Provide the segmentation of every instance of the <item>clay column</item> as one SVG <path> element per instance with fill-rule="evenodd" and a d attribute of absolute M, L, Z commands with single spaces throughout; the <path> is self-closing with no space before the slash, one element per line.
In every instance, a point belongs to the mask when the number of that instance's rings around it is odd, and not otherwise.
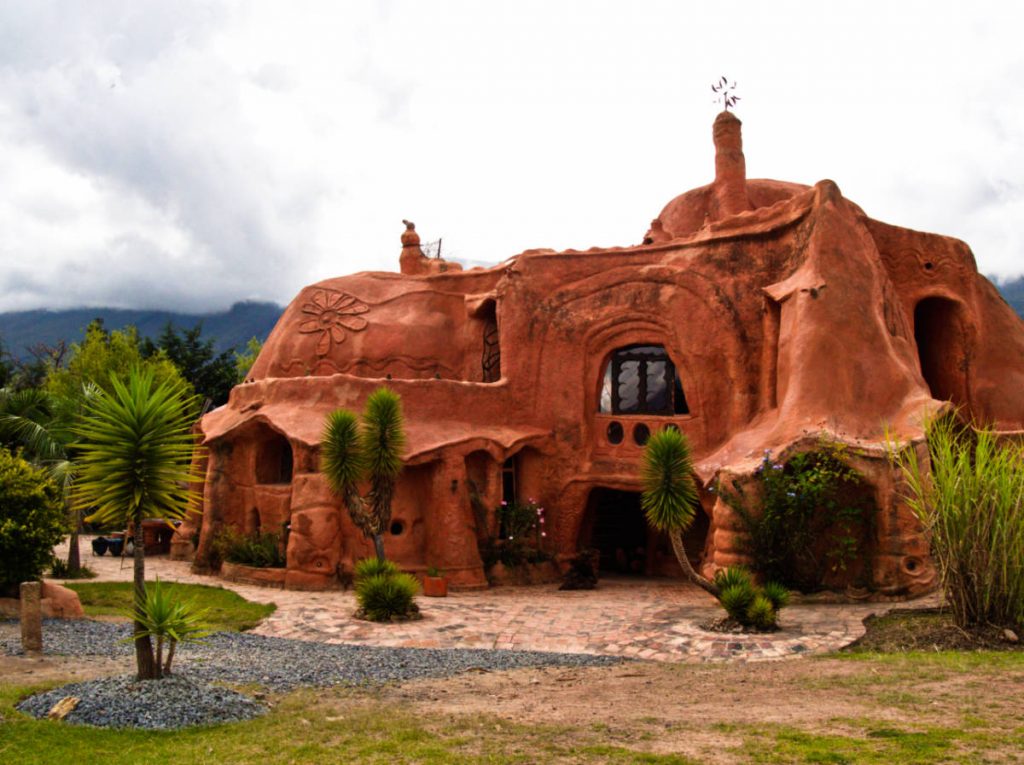
<path fill-rule="evenodd" d="M 482 564 L 478 551 L 474 520 L 466 484 L 466 474 L 464 458 L 460 455 L 445 455 L 442 461 L 436 465 L 432 480 L 432 500 L 427 517 L 427 564 L 443 569 L 454 586 L 473 587 L 487 586 Z"/>
<path fill-rule="evenodd" d="M 42 652 L 41 598 L 42 590 L 42 582 L 24 582 L 20 586 L 20 613 L 22 646 L 25 654 Z"/>
<path fill-rule="evenodd" d="M 718 219 L 752 209 L 747 193 L 746 184 L 745 159 L 742 148 L 741 121 L 731 112 L 723 111 L 716 117 L 713 127 L 713 138 L 716 150 L 715 165 L 714 198 L 717 204 Z"/>

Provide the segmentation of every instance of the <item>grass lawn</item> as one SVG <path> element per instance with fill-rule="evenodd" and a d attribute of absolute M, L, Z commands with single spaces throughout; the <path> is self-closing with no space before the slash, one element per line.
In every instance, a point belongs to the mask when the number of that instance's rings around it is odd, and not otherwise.
<path fill-rule="evenodd" d="M 230 590 L 214 586 L 161 582 L 161 586 L 172 595 L 195 603 L 198 608 L 207 610 L 203 620 L 213 631 L 242 631 L 251 629 L 276 610 L 276 605 L 250 602 Z M 125 616 L 132 608 L 132 582 L 69 582 L 65 585 L 77 593 L 87 616 Z"/>
<path fill-rule="evenodd" d="M 1002 652 L 877 654 L 865 653 L 752 665 L 678 665 L 644 664 L 589 669 L 480 674 L 376 688 L 307 689 L 270 697 L 273 707 L 265 717 L 248 722 L 167 733 L 89 729 L 27 718 L 12 707 L 30 688 L 0 685 L 0 761 L 30 765 L 81 759 L 106 763 L 359 763 L 882 763 L 889 765 L 936 763 L 1024 763 L 1024 652 Z M 556 708 L 566 713 L 554 720 Z"/>

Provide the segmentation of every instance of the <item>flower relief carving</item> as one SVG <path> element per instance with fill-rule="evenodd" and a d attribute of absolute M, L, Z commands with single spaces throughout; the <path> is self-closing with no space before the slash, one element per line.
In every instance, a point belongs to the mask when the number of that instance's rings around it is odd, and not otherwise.
<path fill-rule="evenodd" d="M 302 311 L 306 316 L 299 325 L 298 331 L 305 334 L 320 333 L 315 352 L 319 356 L 324 356 L 331 350 L 332 342 L 339 344 L 345 341 L 346 330 L 355 332 L 364 330 L 368 325 L 368 321 L 360 316 L 370 310 L 365 303 L 346 293 L 334 290 L 321 290 L 314 291 L 311 301 L 302 305 Z"/>

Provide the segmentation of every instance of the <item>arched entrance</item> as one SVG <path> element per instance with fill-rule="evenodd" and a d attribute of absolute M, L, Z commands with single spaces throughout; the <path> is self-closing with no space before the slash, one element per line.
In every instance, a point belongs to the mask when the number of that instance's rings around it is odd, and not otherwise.
<path fill-rule="evenodd" d="M 641 506 L 639 493 L 596 486 L 590 493 L 579 537 L 579 547 L 597 549 L 600 554 L 600 570 L 605 573 L 645 576 L 682 576 L 667 534 L 656 532 L 648 526 Z M 684 535 L 684 545 L 694 565 L 698 565 L 709 528 L 708 517 L 698 508 L 696 519 Z"/>
<path fill-rule="evenodd" d="M 914 309 L 914 332 L 922 374 L 934 399 L 950 401 L 959 405 L 967 405 L 967 371 L 969 361 L 967 351 L 966 332 L 959 303 L 942 297 L 930 297 L 921 300 Z"/>

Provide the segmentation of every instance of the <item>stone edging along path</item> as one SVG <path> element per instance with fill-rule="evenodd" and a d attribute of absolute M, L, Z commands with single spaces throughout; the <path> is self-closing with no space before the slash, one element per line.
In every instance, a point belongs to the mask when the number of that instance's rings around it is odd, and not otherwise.
<path fill-rule="evenodd" d="M 452 593 L 446 598 L 418 598 L 424 617 L 421 621 L 382 625 L 354 619 L 355 599 L 351 592 L 299 592 L 237 584 L 215 577 L 194 575 L 186 563 L 153 556 L 147 559 L 147 578 L 222 586 L 252 601 L 276 603 L 277 611 L 253 630 L 254 634 L 327 643 L 398 647 L 503 649 L 595 654 L 675 662 L 759 661 L 833 652 L 864 635 L 864 619 L 907 603 L 796 604 L 781 611 L 779 632 L 763 635 L 711 633 L 698 627 L 723 613 L 712 598 L 691 585 L 676 581 L 614 579 L 602 580 L 597 591 L 560 592 L 555 585 L 499 587 L 484 591 Z M 130 561 L 88 555 L 87 543 L 83 545 L 83 560 L 97 571 L 99 580 L 131 580 Z M 923 607 L 937 604 L 935 595 L 913 602 Z"/>

